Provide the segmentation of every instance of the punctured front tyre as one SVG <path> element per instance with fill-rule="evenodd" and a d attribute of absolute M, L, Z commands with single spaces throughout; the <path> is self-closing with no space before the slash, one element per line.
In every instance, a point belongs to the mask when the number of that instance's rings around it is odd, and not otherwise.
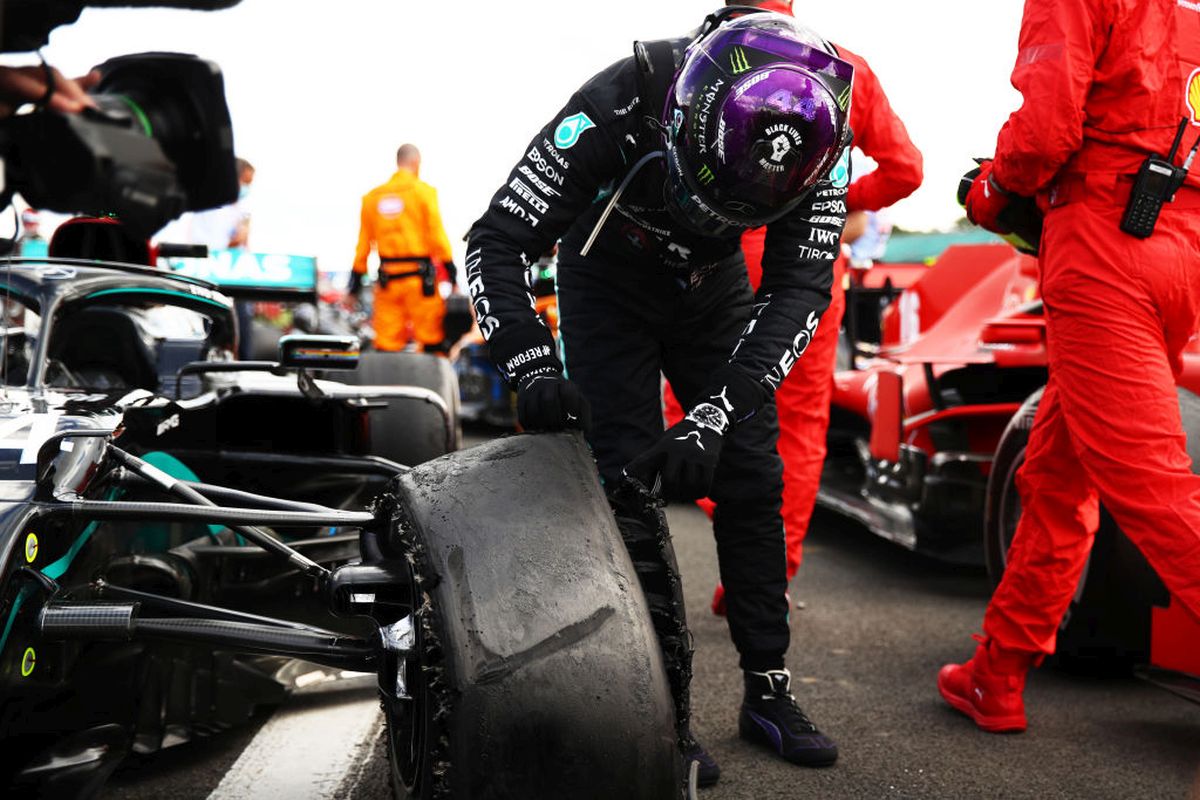
<path fill-rule="evenodd" d="M 682 779 L 671 695 L 647 605 L 584 442 L 573 433 L 508 436 L 422 465 L 396 479 L 397 509 L 386 548 L 411 560 L 420 590 L 420 607 L 416 614 L 424 697 L 407 720 L 389 713 L 388 728 L 423 732 L 424 749 L 413 753 L 412 738 L 389 734 L 390 755 L 396 775 L 413 799 L 498 800 L 506 798 L 657 799 L 677 797 Z"/>

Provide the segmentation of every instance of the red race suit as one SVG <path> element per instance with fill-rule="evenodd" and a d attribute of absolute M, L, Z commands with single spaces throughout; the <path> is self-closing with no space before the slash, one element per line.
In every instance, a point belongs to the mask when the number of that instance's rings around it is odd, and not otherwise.
<path fill-rule="evenodd" d="M 1037 197 L 1046 214 L 1039 261 L 1048 334 L 1049 380 L 1031 431 L 1025 462 L 1017 477 L 1023 511 L 1009 554 L 1007 569 L 985 615 L 984 633 L 1006 650 L 1053 653 L 1058 625 L 1074 594 L 1091 547 L 1101 500 L 1128 537 L 1139 547 L 1177 601 L 1200 620 L 1200 478 L 1191 472 L 1175 389 L 1182 349 L 1197 329 L 1200 290 L 1200 164 L 1161 212 L 1153 235 L 1141 240 L 1118 229 L 1136 170 L 1149 153 L 1166 154 L 1182 117 L 1190 121 L 1185 150 L 1200 133 L 1200 3 L 1186 0 L 1026 0 L 1013 83 L 1025 100 L 998 134 L 993 176 L 1008 192 Z"/>

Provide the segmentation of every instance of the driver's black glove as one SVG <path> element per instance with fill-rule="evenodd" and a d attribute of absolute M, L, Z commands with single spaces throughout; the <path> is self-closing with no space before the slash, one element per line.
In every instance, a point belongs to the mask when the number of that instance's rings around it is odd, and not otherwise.
<path fill-rule="evenodd" d="M 590 429 L 590 408 L 578 386 L 565 378 L 559 373 L 534 374 L 519 382 L 517 393 L 518 420 L 524 430 L 561 430 L 567 428 L 586 430 Z"/>
<path fill-rule="evenodd" d="M 660 493 L 668 500 L 694 500 L 708 495 L 719 460 L 725 437 L 737 423 L 749 418 L 760 408 L 769 396 L 767 390 L 735 366 L 726 364 L 714 373 L 708 389 L 701 394 L 702 400 L 690 409 L 684 419 L 667 430 L 656 443 L 632 460 L 625 468 L 625 473 L 641 482 L 654 493 Z"/>
<path fill-rule="evenodd" d="M 693 417 L 692 411 L 683 420 L 667 430 L 661 438 L 627 465 L 625 472 L 643 483 L 654 494 L 662 494 L 666 499 L 684 501 L 693 500 L 707 496 L 712 483 L 729 423 L 720 420 L 701 421 Z"/>
<path fill-rule="evenodd" d="M 550 332 L 539 322 L 529 322 L 503 328 L 493 333 L 488 341 L 490 358 L 517 393 L 518 420 L 523 429 L 554 431 L 570 428 L 586 430 L 590 423 L 590 409 L 580 389 L 563 376 L 563 365 L 555 353 L 555 347 Z"/>

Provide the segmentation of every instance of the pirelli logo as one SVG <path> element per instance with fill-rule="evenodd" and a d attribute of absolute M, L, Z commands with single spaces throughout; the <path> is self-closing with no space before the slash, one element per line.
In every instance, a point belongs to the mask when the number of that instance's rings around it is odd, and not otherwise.
<path fill-rule="evenodd" d="M 549 209 L 549 204 L 544 200 L 533 192 L 533 190 L 518 178 L 513 178 L 509 186 L 517 195 L 528 203 L 533 210 L 544 215 Z"/>
<path fill-rule="evenodd" d="M 711 169 L 706 165 L 702 165 L 698 173 L 697 177 L 702 185 L 706 185 L 710 183 L 714 180 L 715 176 Z"/>
<path fill-rule="evenodd" d="M 742 47 L 735 47 L 730 54 L 731 68 L 734 75 L 738 75 L 749 71 L 751 67 L 744 50 Z"/>

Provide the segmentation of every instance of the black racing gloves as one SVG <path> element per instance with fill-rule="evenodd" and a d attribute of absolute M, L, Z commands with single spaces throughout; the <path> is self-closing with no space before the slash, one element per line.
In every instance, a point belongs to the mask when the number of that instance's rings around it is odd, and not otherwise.
<path fill-rule="evenodd" d="M 564 378 L 560 373 L 535 374 L 520 381 L 517 390 L 518 420 L 525 430 L 561 430 L 567 428 L 586 430 L 590 428 L 590 409 L 578 386 Z"/>
<path fill-rule="evenodd" d="M 725 437 L 736 424 L 752 416 L 770 396 L 767 390 L 752 378 L 733 365 L 725 365 L 714 373 L 708 388 L 701 395 L 701 400 L 685 415 L 684 419 L 667 430 L 659 440 L 627 465 L 625 472 L 668 500 L 692 500 L 707 496 L 714 478 Z"/>
<path fill-rule="evenodd" d="M 529 431 L 542 430 L 553 431 L 571 428 L 585 430 L 590 426 L 590 409 L 580 389 L 563 376 L 563 365 L 556 355 L 553 340 L 548 330 L 540 324 L 525 324 L 500 329 L 488 341 L 490 358 L 517 393 L 518 420 L 522 428 Z"/>
<path fill-rule="evenodd" d="M 693 500 L 706 496 L 712 483 L 726 432 L 730 424 L 727 418 L 707 415 L 697 416 L 694 408 L 682 421 L 668 429 L 658 441 L 627 465 L 625 472 L 643 483 L 654 494 L 660 494 L 669 500 Z"/>

